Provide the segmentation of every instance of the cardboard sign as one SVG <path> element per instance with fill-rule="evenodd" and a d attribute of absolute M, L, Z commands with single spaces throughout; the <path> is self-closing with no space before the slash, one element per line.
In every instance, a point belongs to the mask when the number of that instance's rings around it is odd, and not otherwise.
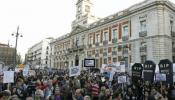
<path fill-rule="evenodd" d="M 81 68 L 77 66 L 78 67 L 70 67 L 69 70 L 69 75 L 70 77 L 75 76 L 76 76 L 80 75 L 81 69 Z"/>
<path fill-rule="evenodd" d="M 166 74 L 162 74 L 158 73 L 156 75 L 156 81 L 166 81 Z"/>
<path fill-rule="evenodd" d="M 148 82 L 153 83 L 154 79 L 155 70 L 156 66 L 156 64 L 152 61 L 147 60 L 147 62 L 146 60 L 143 66 L 144 72 L 143 70 L 143 75 L 144 81 L 150 81 Z"/>
<path fill-rule="evenodd" d="M 126 80 L 126 76 L 118 76 L 118 83 L 120 84 L 128 82 Z"/>
<path fill-rule="evenodd" d="M 4 71 L 3 74 L 4 72 L 3 79 L 3 83 L 14 83 L 14 71 Z"/>
<path fill-rule="evenodd" d="M 160 60 L 159 65 L 159 73 L 164 74 L 166 74 L 166 83 L 168 83 L 172 85 L 173 83 L 173 64 L 170 60 L 166 59 L 162 59 L 164 60 Z"/>

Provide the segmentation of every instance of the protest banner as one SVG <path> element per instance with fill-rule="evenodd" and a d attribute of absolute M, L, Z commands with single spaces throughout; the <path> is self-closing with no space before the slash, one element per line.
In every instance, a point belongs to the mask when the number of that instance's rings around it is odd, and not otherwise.
<path fill-rule="evenodd" d="M 143 69 L 143 75 L 144 81 L 150 81 L 148 82 L 153 83 L 154 79 L 154 77 L 156 65 L 153 61 L 148 60 L 146 61 L 145 62 L 143 66 L 144 71 Z"/>
<path fill-rule="evenodd" d="M 3 83 L 14 83 L 14 71 L 3 71 L 4 75 L 3 76 Z"/>
<path fill-rule="evenodd" d="M 69 75 L 70 77 L 75 76 L 76 76 L 80 75 L 81 69 L 81 68 L 77 66 L 75 67 L 70 67 L 69 70 Z"/>
<path fill-rule="evenodd" d="M 166 59 L 162 59 L 164 60 L 160 60 L 159 65 L 158 63 L 159 67 L 159 72 L 162 74 L 166 74 L 166 82 L 163 82 L 163 84 L 169 84 L 173 85 L 173 64 L 170 60 Z"/>
<path fill-rule="evenodd" d="M 118 83 L 120 84 L 128 82 L 126 80 L 126 76 L 118 76 Z"/>
<path fill-rule="evenodd" d="M 138 85 L 138 81 L 142 78 L 142 73 L 143 69 L 142 64 L 139 63 L 135 63 L 132 67 L 132 80 L 133 84 Z"/>

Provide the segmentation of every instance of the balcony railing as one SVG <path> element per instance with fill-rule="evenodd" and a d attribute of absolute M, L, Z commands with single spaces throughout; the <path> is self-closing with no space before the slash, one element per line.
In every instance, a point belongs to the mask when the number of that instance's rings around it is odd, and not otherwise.
<path fill-rule="evenodd" d="M 106 41 L 103 41 L 103 45 L 107 45 L 108 44 L 108 40 L 104 40 Z"/>
<path fill-rule="evenodd" d="M 104 51 L 103 56 L 107 56 L 107 52 L 105 52 Z"/>
<path fill-rule="evenodd" d="M 143 37 L 147 36 L 147 31 L 143 31 L 139 32 L 139 37 Z"/>
<path fill-rule="evenodd" d="M 112 43 L 117 43 L 117 38 L 113 38 L 115 39 L 112 39 Z"/>
<path fill-rule="evenodd" d="M 95 46 L 99 46 L 99 45 L 98 41 L 96 44 L 95 42 Z"/>
<path fill-rule="evenodd" d="M 127 35 L 128 36 L 124 36 L 123 35 L 122 40 L 125 41 L 129 40 L 129 36 Z"/>
<path fill-rule="evenodd" d="M 117 51 L 112 51 L 112 55 L 117 55 Z"/>

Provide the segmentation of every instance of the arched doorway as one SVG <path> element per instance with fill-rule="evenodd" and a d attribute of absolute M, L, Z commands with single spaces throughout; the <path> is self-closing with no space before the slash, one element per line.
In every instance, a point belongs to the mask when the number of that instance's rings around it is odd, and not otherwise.
<path fill-rule="evenodd" d="M 75 66 L 79 66 L 79 56 L 77 54 L 75 57 Z"/>

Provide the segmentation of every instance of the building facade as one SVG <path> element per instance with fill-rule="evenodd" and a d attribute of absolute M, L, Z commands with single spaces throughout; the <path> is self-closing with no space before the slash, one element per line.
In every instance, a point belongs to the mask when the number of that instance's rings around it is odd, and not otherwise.
<path fill-rule="evenodd" d="M 1 44 L 0 42 L 0 62 L 3 62 L 5 66 L 13 66 L 14 62 L 14 60 L 15 48 L 11 48 L 8 44 Z"/>
<path fill-rule="evenodd" d="M 167 0 L 146 0 L 129 8 L 106 17 L 97 21 L 93 23 L 87 23 L 87 25 L 76 24 L 72 31 L 64 36 L 60 37 L 53 42 L 52 43 L 53 53 L 54 57 L 52 59 L 54 67 L 59 68 L 65 68 L 73 66 L 83 66 L 83 62 L 85 58 L 92 58 L 96 59 L 96 67 L 101 67 L 102 64 L 104 64 L 121 61 L 125 61 L 128 65 L 131 63 L 143 63 L 147 60 L 153 60 L 157 65 L 161 59 L 169 59 L 173 62 L 175 62 L 175 19 L 175 4 L 174 4 Z M 78 0 L 78 2 L 82 2 L 87 0 Z M 77 4 L 77 10 L 79 7 Z"/>
<path fill-rule="evenodd" d="M 54 39 L 52 38 L 47 38 L 43 40 L 29 48 L 26 56 L 27 57 L 27 61 L 26 62 L 31 64 L 34 65 L 38 65 L 43 68 L 46 67 L 50 68 L 49 67 L 51 66 L 50 62 L 51 64 L 50 59 L 50 53 L 51 49 L 50 46 L 50 42 Z"/>

